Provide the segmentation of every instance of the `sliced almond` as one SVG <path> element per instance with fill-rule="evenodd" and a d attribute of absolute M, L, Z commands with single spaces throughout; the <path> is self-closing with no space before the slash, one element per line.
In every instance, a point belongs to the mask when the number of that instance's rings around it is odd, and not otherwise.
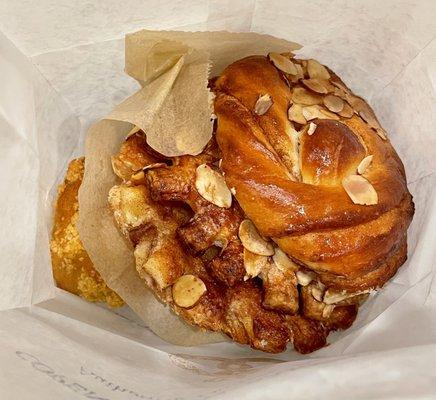
<path fill-rule="evenodd" d="M 333 311 L 335 307 L 334 305 L 325 305 L 322 312 L 322 317 L 325 318 L 329 318 Z"/>
<path fill-rule="evenodd" d="M 207 290 L 207 289 L 204 283 L 201 279 L 194 275 L 184 275 L 177 279 L 177 280 L 172 287 L 172 295 L 175 303 L 179 306 L 185 308 L 191 307 L 195 305 L 201 297 Z"/>
<path fill-rule="evenodd" d="M 293 103 L 296 103 L 304 105 L 311 105 L 322 104 L 323 100 L 322 96 L 318 95 L 318 94 L 311 92 L 302 87 L 295 87 L 292 93 L 292 99 Z"/>
<path fill-rule="evenodd" d="M 289 109 L 288 112 L 288 116 L 289 120 L 300 124 L 306 124 L 306 120 L 303 114 L 303 109 L 301 105 L 297 104 L 293 104 Z"/>
<path fill-rule="evenodd" d="M 258 115 L 262 115 L 266 113 L 269 109 L 272 106 L 273 102 L 270 95 L 269 94 L 266 94 L 259 96 L 258 100 L 257 100 L 254 108 L 254 112 Z"/>
<path fill-rule="evenodd" d="M 143 182 L 145 178 L 145 174 L 143 170 L 140 170 L 132 175 L 130 181 L 131 179 L 131 182 L 136 184 L 140 182 Z"/>
<path fill-rule="evenodd" d="M 378 197 L 377 193 L 374 188 L 369 181 L 360 175 L 351 175 L 343 179 L 342 184 L 343 187 L 353 202 L 353 203 L 363 205 L 373 205 L 378 203 Z"/>
<path fill-rule="evenodd" d="M 297 265 L 287 256 L 287 254 L 277 247 L 273 256 L 273 260 L 276 265 L 281 271 L 285 272 L 289 270 L 293 270 L 293 271 L 297 269 Z"/>
<path fill-rule="evenodd" d="M 321 287 L 317 286 L 313 286 L 312 289 L 312 295 L 317 301 L 321 302 L 323 301 L 324 289 Z"/>
<path fill-rule="evenodd" d="M 328 93 L 328 89 L 323 85 L 321 81 L 317 79 L 306 79 L 302 80 L 302 82 L 304 85 L 313 91 L 317 93 L 326 94 Z"/>
<path fill-rule="evenodd" d="M 232 195 L 236 196 L 236 188 L 232 187 L 231 189 L 230 187 L 230 193 L 231 191 Z"/>
<path fill-rule="evenodd" d="M 313 78 L 322 79 L 330 79 L 330 74 L 326 68 L 321 64 L 317 61 L 313 59 L 309 59 L 311 60 L 307 60 L 307 69 L 309 77 L 313 79 Z"/>
<path fill-rule="evenodd" d="M 373 157 L 373 155 L 369 155 L 362 159 L 357 168 L 357 172 L 361 175 L 365 173 L 366 169 L 368 168 L 372 161 Z"/>
<path fill-rule="evenodd" d="M 386 131 L 382 128 L 380 127 L 375 129 L 378 136 L 384 140 L 387 140 L 387 136 Z"/>
<path fill-rule="evenodd" d="M 318 118 L 319 119 L 328 119 L 339 120 L 339 117 L 335 114 L 323 108 L 313 105 L 315 106 L 307 106 L 303 108 L 302 113 L 304 117 L 307 121 Z"/>
<path fill-rule="evenodd" d="M 243 253 L 244 261 L 244 267 L 246 271 L 246 276 L 245 274 L 244 280 L 249 280 L 247 279 L 253 278 L 259 275 L 264 267 L 268 264 L 268 256 L 259 255 L 252 252 L 244 248 L 244 255 Z"/>
<path fill-rule="evenodd" d="M 344 108 L 345 101 L 339 97 L 334 95 L 328 95 L 324 97 L 323 102 L 327 109 L 333 112 L 338 113 Z"/>
<path fill-rule="evenodd" d="M 273 53 L 269 53 L 269 57 L 275 66 L 277 68 L 283 72 L 287 73 L 288 74 L 295 75 L 299 74 L 293 62 L 288 58 L 278 53 L 271 52 Z"/>
<path fill-rule="evenodd" d="M 317 117 L 319 118 L 322 119 L 329 119 L 338 120 L 340 119 L 336 114 L 329 111 L 323 108 L 319 108 L 321 115 Z"/>
<path fill-rule="evenodd" d="M 298 78 L 303 79 L 304 77 L 304 73 L 303 69 L 301 65 L 297 63 L 294 63 L 294 65 L 297 71 L 297 77 L 300 77 Z"/>
<path fill-rule="evenodd" d="M 246 219 L 241 222 L 239 229 L 239 237 L 244 247 L 245 248 L 253 253 L 260 255 L 266 256 L 270 256 L 274 254 L 274 249 L 271 243 L 268 242 L 262 238 L 251 220 Z"/>
<path fill-rule="evenodd" d="M 168 165 L 164 163 L 152 163 L 147 165 L 142 168 L 142 171 L 145 171 L 150 169 L 154 169 L 158 168 L 165 167 Z"/>
<path fill-rule="evenodd" d="M 303 286 L 306 286 L 310 284 L 315 278 L 315 273 L 311 272 L 312 271 L 306 272 L 304 272 L 300 270 L 296 272 L 297 279 L 299 284 Z"/>
<path fill-rule="evenodd" d="M 350 105 L 346 103 L 344 103 L 344 105 L 343 109 L 339 112 L 337 113 L 342 117 L 347 118 L 351 118 L 354 114 L 354 112 Z"/>
<path fill-rule="evenodd" d="M 219 207 L 226 208 L 230 208 L 232 203 L 232 195 L 226 184 L 223 176 L 206 164 L 202 164 L 196 168 L 196 176 L 195 185 L 198 192 L 203 198 Z"/>
<path fill-rule="evenodd" d="M 307 131 L 307 134 L 310 136 L 314 133 L 317 127 L 316 123 L 310 122 L 309 127 Z"/>

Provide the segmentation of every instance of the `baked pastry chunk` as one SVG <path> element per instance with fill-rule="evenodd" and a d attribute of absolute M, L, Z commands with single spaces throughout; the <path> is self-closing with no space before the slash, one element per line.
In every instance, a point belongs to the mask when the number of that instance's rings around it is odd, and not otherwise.
<path fill-rule="evenodd" d="M 269 57 L 252 56 L 233 63 L 210 85 L 215 94 L 216 132 L 205 150 L 199 156 L 162 157 L 147 146 L 144 133 L 134 129 L 112 161 L 114 171 L 120 178 L 120 184 L 110 189 L 109 202 L 118 226 L 133 246 L 138 272 L 155 294 L 187 322 L 208 330 L 223 332 L 237 342 L 268 352 L 284 351 L 289 341 L 300 353 L 308 353 L 325 345 L 328 332 L 348 328 L 356 318 L 358 307 L 368 296 L 370 290 L 380 287 L 393 275 L 406 258 L 406 231 L 413 214 L 413 204 L 407 188 L 403 166 L 369 106 L 351 92 L 335 74 L 314 60 L 295 60 L 290 55 L 270 54 Z"/>
<path fill-rule="evenodd" d="M 96 270 L 81 243 L 76 226 L 78 215 L 78 191 L 82 181 L 84 170 L 84 157 L 70 161 L 64 182 L 58 188 L 58 196 L 55 207 L 54 223 L 50 245 L 53 275 L 58 287 L 80 296 L 89 301 L 96 302 L 104 302 L 113 307 L 119 307 L 124 304 L 123 300 L 105 284 Z"/>

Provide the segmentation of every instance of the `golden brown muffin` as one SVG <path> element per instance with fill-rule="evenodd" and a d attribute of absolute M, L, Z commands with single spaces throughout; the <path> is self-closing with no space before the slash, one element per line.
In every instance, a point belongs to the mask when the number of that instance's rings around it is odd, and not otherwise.
<path fill-rule="evenodd" d="M 78 217 L 78 191 L 82 181 L 84 170 L 84 157 L 70 161 L 64 182 L 58 187 L 58 196 L 55 207 L 55 215 L 50 248 L 51 252 L 53 273 L 57 286 L 72 293 L 80 296 L 89 301 L 96 302 L 104 302 L 113 307 L 119 307 L 124 304 L 123 300 L 112 290 L 106 285 L 94 267 L 80 240 L 76 225 Z"/>

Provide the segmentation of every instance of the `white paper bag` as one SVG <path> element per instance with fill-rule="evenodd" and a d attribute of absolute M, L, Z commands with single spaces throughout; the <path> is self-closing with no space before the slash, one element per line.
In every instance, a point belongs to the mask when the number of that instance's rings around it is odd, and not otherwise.
<path fill-rule="evenodd" d="M 436 23 L 436 4 L 431 0 L 346 1 L 342 0 L 174 1 L 158 0 L 99 1 L 15 2 L 6 0 L 0 3 L 0 146 L 1 205 L 0 322 L 0 399 L 209 399 L 250 398 L 359 399 L 436 398 L 436 202 Z M 303 44 L 302 55 L 315 57 L 336 71 L 353 90 L 370 101 L 404 163 L 417 210 L 409 232 L 409 259 L 392 281 L 362 308 L 352 329 L 329 336 L 330 346 L 305 357 L 290 351 L 277 355 L 264 354 L 229 342 L 192 348 L 169 345 L 153 335 L 129 309 L 111 311 L 54 288 L 48 248 L 52 200 L 69 158 L 82 153 L 84 135 L 90 125 L 139 88 L 124 72 L 124 34 L 142 29 L 222 30 L 266 33 Z"/>

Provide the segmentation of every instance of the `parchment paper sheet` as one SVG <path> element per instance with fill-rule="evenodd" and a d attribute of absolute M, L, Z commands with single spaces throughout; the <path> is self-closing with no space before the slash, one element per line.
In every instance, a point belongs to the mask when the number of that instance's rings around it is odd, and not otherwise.
<path fill-rule="evenodd" d="M 0 2 L 0 115 L 0 170 L 2 194 L 0 220 L 1 253 L 0 276 L 0 393 L 0 399 L 102 398 L 106 399 L 287 398 L 322 399 L 412 398 L 433 399 L 436 392 L 436 287 L 435 273 L 436 203 L 435 187 L 436 153 L 436 46 L 435 5 L 432 0 L 344 1 L 265 1 L 148 1 L 130 0 L 125 2 L 81 0 L 77 2 L 44 0 L 39 2 Z M 143 28 L 162 29 L 252 31 L 271 34 L 302 44 L 304 56 L 312 55 L 330 66 L 358 93 L 366 97 L 373 106 L 405 164 L 417 211 L 409 233 L 409 259 L 391 283 L 364 306 L 353 328 L 331 338 L 329 347 L 305 357 L 290 353 L 270 356 L 228 343 L 212 344 L 192 348 L 169 345 L 156 337 L 128 310 L 113 312 L 55 289 L 52 284 L 47 242 L 50 225 L 49 211 L 54 189 L 73 154 L 81 154 L 84 134 L 90 125 L 139 88 L 138 84 L 123 73 L 124 56 L 123 35 Z"/>

